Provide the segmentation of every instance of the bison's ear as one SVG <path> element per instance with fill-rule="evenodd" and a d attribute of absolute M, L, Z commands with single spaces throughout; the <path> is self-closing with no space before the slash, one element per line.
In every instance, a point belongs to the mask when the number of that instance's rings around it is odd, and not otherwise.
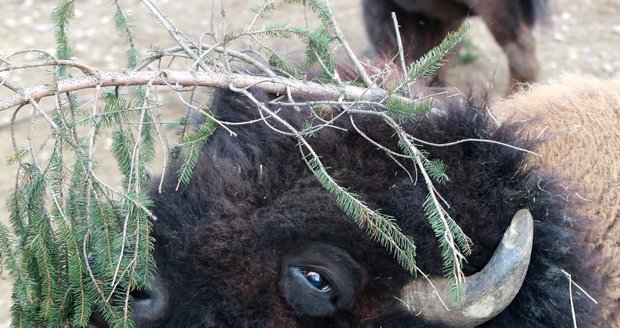
<path fill-rule="evenodd" d="M 357 290 L 364 279 L 364 274 L 359 264 L 345 251 L 337 247 L 321 243 L 313 243 L 297 249 L 286 256 L 282 264 L 280 282 L 280 292 L 294 311 L 301 315 L 320 317 L 330 316 L 341 310 L 350 310 L 354 304 Z"/>

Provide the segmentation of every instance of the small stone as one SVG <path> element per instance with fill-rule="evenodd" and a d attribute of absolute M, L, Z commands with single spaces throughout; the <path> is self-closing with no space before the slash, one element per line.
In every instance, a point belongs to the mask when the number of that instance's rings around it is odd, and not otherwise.
<path fill-rule="evenodd" d="M 100 22 L 103 24 L 106 24 L 112 21 L 112 17 L 108 15 L 105 15 L 100 18 Z"/>
<path fill-rule="evenodd" d="M 22 25 L 28 25 L 32 24 L 33 20 L 31 16 L 24 16 L 19 19 L 19 23 Z"/>
<path fill-rule="evenodd" d="M 598 64 L 598 58 L 592 57 L 586 57 L 585 56 L 584 61 L 588 66 L 596 66 L 594 65 Z"/>
<path fill-rule="evenodd" d="M 610 63 L 607 63 L 603 64 L 603 70 L 608 73 L 613 73 L 615 72 L 615 68 Z"/>
<path fill-rule="evenodd" d="M 83 43 L 77 43 L 75 46 L 75 50 L 81 53 L 84 53 L 88 51 L 90 47 L 87 44 Z"/>
<path fill-rule="evenodd" d="M 10 28 L 14 28 L 17 27 L 18 23 L 18 21 L 14 18 L 11 17 L 4 20 L 4 25 Z"/>
<path fill-rule="evenodd" d="M 110 54 L 106 54 L 103 58 L 104 62 L 108 63 L 112 63 L 118 60 L 117 59 L 115 56 L 114 56 Z"/>
<path fill-rule="evenodd" d="M 571 18 L 571 14 L 568 12 L 564 12 L 561 14 L 561 18 L 564 20 L 570 20 Z"/>
<path fill-rule="evenodd" d="M 570 47 L 568 50 L 568 59 L 573 61 L 578 59 L 579 57 L 578 49 L 574 47 Z"/>
<path fill-rule="evenodd" d="M 559 33 L 554 33 L 554 40 L 558 42 L 562 42 L 565 41 L 565 36 Z"/>
<path fill-rule="evenodd" d="M 612 32 L 616 34 L 620 34 L 620 25 L 616 25 L 612 27 Z"/>
<path fill-rule="evenodd" d="M 53 30 L 53 25 L 51 24 L 35 24 L 34 26 L 34 30 L 38 32 L 48 32 Z"/>
<path fill-rule="evenodd" d="M 21 40 L 26 46 L 31 47 L 35 45 L 36 43 L 36 39 L 30 36 L 23 36 Z"/>

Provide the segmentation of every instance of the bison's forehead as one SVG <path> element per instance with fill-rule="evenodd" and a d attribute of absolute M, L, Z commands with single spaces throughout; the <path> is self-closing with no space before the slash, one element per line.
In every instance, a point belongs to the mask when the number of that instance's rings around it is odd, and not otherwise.
<path fill-rule="evenodd" d="M 173 298 L 173 304 L 194 308 L 193 313 L 218 313 L 234 307 L 236 319 L 251 317 L 277 321 L 279 325 L 293 326 L 292 320 L 297 312 L 306 311 L 305 302 L 283 292 L 287 290 L 296 290 L 294 284 L 299 283 L 293 278 L 285 279 L 294 269 L 305 275 L 317 273 L 331 282 L 340 302 L 338 306 L 349 311 L 359 308 L 364 317 L 376 316 L 386 305 L 392 303 L 410 276 L 395 263 L 387 252 L 373 241 L 348 217 L 341 211 L 333 197 L 318 184 L 311 174 L 286 183 L 288 187 L 285 192 L 271 192 L 268 198 L 240 200 L 226 205 L 220 216 L 214 217 L 212 212 L 195 207 L 193 211 L 185 211 L 183 215 L 196 217 L 177 229 L 176 234 L 186 244 L 182 250 L 178 248 L 178 240 L 173 241 L 174 247 L 166 248 L 158 237 L 158 266 L 178 288 Z M 336 309 L 320 308 L 316 310 L 331 313 Z M 169 236 L 161 236 L 169 241 Z"/>
<path fill-rule="evenodd" d="M 229 282 L 234 283 L 241 280 L 250 280 L 258 284 L 262 281 L 274 281 L 274 277 L 278 275 L 278 267 L 287 254 L 305 245 L 317 242 L 328 244 L 343 249 L 370 272 L 381 272 L 381 275 L 406 275 L 402 269 L 394 263 L 389 254 L 342 212 L 333 196 L 323 189 L 311 174 L 300 178 L 295 182 L 287 181 L 287 190 L 278 193 L 274 192 L 257 202 L 252 200 L 229 202 L 217 218 L 208 210 L 203 211 L 197 207 L 194 214 L 188 211 L 183 215 L 196 217 L 191 224 L 186 224 L 177 230 L 176 235 L 183 238 L 186 245 L 184 250 L 175 249 L 169 256 L 170 261 L 179 266 L 181 260 L 195 272 L 203 272 L 197 276 L 196 284 L 210 287 L 214 283 Z M 408 204 L 405 200 L 398 204 Z M 414 206 L 406 206 L 414 211 Z M 169 239 L 169 235 L 161 238 Z"/>

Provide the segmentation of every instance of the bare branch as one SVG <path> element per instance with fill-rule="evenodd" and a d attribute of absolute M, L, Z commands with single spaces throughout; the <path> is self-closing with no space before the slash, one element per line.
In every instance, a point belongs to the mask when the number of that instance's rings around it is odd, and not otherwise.
<path fill-rule="evenodd" d="M 115 87 L 145 85 L 168 85 L 178 87 L 200 86 L 222 88 L 227 88 L 231 85 L 236 88 L 245 89 L 253 87 L 272 94 L 286 94 L 288 86 L 293 95 L 321 94 L 324 99 L 337 99 L 342 96 L 345 101 L 365 100 L 370 101 L 385 98 L 388 94 L 385 90 L 377 88 L 363 88 L 345 85 L 344 86 L 324 85 L 319 83 L 279 77 L 265 77 L 234 73 L 202 72 L 194 72 L 165 70 L 163 71 L 134 72 L 98 71 L 93 75 L 71 78 L 60 79 L 57 83 L 55 88 L 51 85 L 37 85 L 20 89 L 15 95 L 5 97 L 0 99 L 0 111 L 28 103 L 30 99 L 40 100 L 39 99 L 61 93 L 93 88 L 99 85 L 103 87 Z M 392 95 L 405 102 L 414 102 L 411 99 Z"/>

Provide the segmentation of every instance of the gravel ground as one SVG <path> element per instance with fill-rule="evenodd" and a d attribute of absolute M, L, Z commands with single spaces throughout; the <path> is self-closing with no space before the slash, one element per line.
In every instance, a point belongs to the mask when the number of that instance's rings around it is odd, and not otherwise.
<path fill-rule="evenodd" d="M 620 0 L 551 0 L 553 14 L 548 25 L 538 30 L 538 54 L 542 64 L 541 80 L 550 80 L 563 72 L 585 73 L 603 77 L 620 76 Z M 75 48 L 77 58 L 86 64 L 103 69 L 123 69 L 125 46 L 113 27 L 113 11 L 108 0 L 84 0 L 78 2 L 75 20 L 71 24 L 71 41 Z M 0 56 L 5 56 L 21 49 L 36 48 L 52 52 L 55 44 L 49 16 L 56 2 L 47 0 L 27 1 L 0 0 L 0 35 L 3 42 L 0 48 Z M 452 84 L 459 86 L 474 85 L 488 86 L 500 95 L 506 87 L 507 79 L 506 60 L 486 29 L 477 19 L 472 19 L 471 38 L 476 46 L 478 58 L 474 63 L 452 68 L 449 78 Z M 216 17 L 220 10 L 220 1 L 201 1 L 188 6 L 188 1 L 154 0 L 177 26 L 191 37 L 197 38 L 212 25 L 211 18 L 212 2 L 216 3 Z M 138 0 L 121 1 L 123 7 L 131 11 L 137 30 L 136 36 L 138 49 L 146 49 L 150 46 L 165 48 L 173 45 L 165 31 Z M 367 54 L 369 46 L 364 33 L 358 0 L 330 0 L 349 42 L 359 54 Z M 247 5 L 255 1 L 225 0 L 226 23 L 224 29 L 228 31 L 243 27 L 253 16 Z M 0 328 L 9 327 L 10 282 L 5 272 L 0 274 Z M 1 125 L 9 120 L 11 113 L 1 112 L 0 119 L 0 154 L 3 158 L 12 153 L 9 129 Z M 273 14 L 274 19 L 298 24 L 304 21 L 304 11 L 297 7 L 288 7 Z M 14 181 L 15 166 L 0 165 L 0 195 L 7 195 Z M 32 74 L 12 75 L 13 82 L 24 84 L 47 80 L 48 74 Z M 298 44 L 280 42 L 274 45 L 278 49 L 291 52 L 302 50 Z M 0 221 L 5 222 L 8 214 L 3 205 L 0 209 Z M 221 30 L 221 23 L 216 19 L 214 26 Z M 8 95 L 7 90 L 0 90 L 0 96 Z M 116 171 L 110 167 L 108 174 L 113 175 Z M 22 131 L 30 127 L 26 124 L 22 124 Z"/>

